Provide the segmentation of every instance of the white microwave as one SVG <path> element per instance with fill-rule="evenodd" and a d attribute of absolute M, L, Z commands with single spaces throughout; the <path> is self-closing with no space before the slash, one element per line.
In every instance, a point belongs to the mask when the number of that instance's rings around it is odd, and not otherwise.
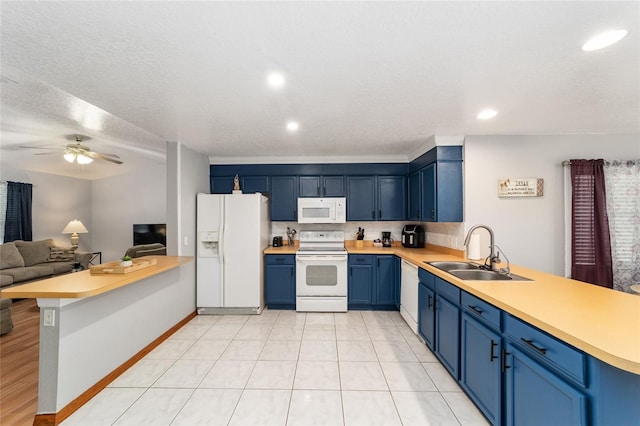
<path fill-rule="evenodd" d="M 298 223 L 346 223 L 346 198 L 342 197 L 334 197 L 332 198 L 298 198 Z"/>

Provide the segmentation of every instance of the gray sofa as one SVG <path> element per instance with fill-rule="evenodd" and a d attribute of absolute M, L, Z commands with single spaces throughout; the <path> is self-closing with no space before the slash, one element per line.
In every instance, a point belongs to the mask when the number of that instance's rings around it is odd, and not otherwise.
<path fill-rule="evenodd" d="M 0 287 L 10 286 L 71 272 L 75 264 L 80 264 L 84 269 L 88 268 L 92 253 L 80 252 L 68 247 L 57 247 L 52 239 L 36 241 L 15 241 L 0 245 Z"/>

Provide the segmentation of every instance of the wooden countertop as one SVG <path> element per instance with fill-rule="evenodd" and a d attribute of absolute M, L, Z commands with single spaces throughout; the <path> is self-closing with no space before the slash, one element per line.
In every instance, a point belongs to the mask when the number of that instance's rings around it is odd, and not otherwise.
<path fill-rule="evenodd" d="M 3 289 L 0 293 L 1 297 L 10 298 L 83 298 L 98 295 L 144 279 L 193 261 L 194 257 L 162 256 L 147 256 L 139 259 L 153 258 L 157 261 L 156 265 L 126 274 L 91 275 L 89 270 L 64 275 Z"/>
<path fill-rule="evenodd" d="M 393 254 L 438 276 L 466 291 L 576 347 L 600 360 L 623 370 L 640 375 L 640 296 L 612 290 L 511 264 L 512 273 L 528 278 L 533 281 L 480 281 L 462 280 L 425 263 L 432 261 L 465 261 L 463 253 L 453 250 L 448 251 L 432 246 L 422 249 L 410 249 L 399 246 L 387 248 L 369 246 L 365 240 L 365 247 L 359 248 L 347 240 L 345 247 L 350 254 Z M 295 248 L 284 247 L 265 250 L 265 254 L 295 254 Z"/>

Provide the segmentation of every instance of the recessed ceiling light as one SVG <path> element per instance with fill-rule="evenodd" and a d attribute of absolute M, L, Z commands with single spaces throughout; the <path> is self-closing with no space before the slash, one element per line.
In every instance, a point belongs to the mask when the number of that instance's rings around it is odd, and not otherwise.
<path fill-rule="evenodd" d="M 627 35 L 629 31 L 622 29 L 624 30 L 614 30 L 601 33 L 593 37 L 586 42 L 582 47 L 582 51 L 591 51 L 600 49 L 606 47 L 615 43 L 619 41 Z"/>
<path fill-rule="evenodd" d="M 285 79 L 283 74 L 277 72 L 273 72 L 268 75 L 267 80 L 268 85 L 272 87 L 273 88 L 279 88 L 283 86 L 285 82 Z"/>
<path fill-rule="evenodd" d="M 293 121 L 289 121 L 286 126 L 287 130 L 292 133 L 298 131 L 299 129 L 299 125 L 297 122 Z"/>
<path fill-rule="evenodd" d="M 497 115 L 497 111 L 490 109 L 486 109 L 482 111 L 477 115 L 478 120 L 479 119 L 484 120 L 492 118 L 496 116 Z"/>

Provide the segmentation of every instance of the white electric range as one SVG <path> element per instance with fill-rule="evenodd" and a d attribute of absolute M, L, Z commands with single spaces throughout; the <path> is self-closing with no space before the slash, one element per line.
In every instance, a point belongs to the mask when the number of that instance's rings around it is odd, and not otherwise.
<path fill-rule="evenodd" d="M 347 300 L 348 284 L 348 271 L 347 267 L 348 255 L 344 245 L 344 231 L 300 231 L 299 236 L 299 248 L 296 253 L 296 310 L 307 312 L 346 312 L 348 304 Z"/>

